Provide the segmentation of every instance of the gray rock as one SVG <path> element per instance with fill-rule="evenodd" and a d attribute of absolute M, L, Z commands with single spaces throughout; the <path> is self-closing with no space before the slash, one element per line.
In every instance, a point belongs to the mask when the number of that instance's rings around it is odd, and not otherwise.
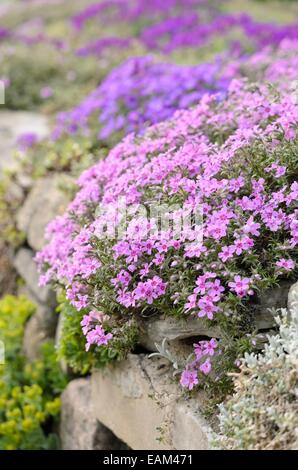
<path fill-rule="evenodd" d="M 204 320 L 196 317 L 188 317 L 186 321 L 177 319 L 169 316 L 154 316 L 154 317 L 139 320 L 140 338 L 140 344 L 149 351 L 156 351 L 156 344 L 160 345 L 165 337 L 168 341 L 168 345 L 169 349 L 179 356 L 179 349 L 185 358 L 186 353 L 191 350 L 187 346 L 188 342 L 184 340 L 199 337 L 212 337 L 220 339 L 222 336 L 220 329 L 215 326 L 208 326 Z M 251 308 L 254 322 L 256 330 L 265 330 L 273 328 L 276 324 L 271 309 L 283 308 L 287 306 L 287 298 L 289 290 L 291 284 L 287 281 L 282 283 L 280 287 L 269 289 L 261 293 L 255 301 L 251 303 Z"/>
<path fill-rule="evenodd" d="M 148 358 L 147 356 L 130 354 L 126 361 L 111 366 L 103 371 L 99 369 L 92 374 L 92 399 L 96 418 L 111 430 L 132 449 L 163 450 L 207 449 L 209 445 L 210 426 L 201 415 L 200 410 L 206 398 L 202 392 L 198 392 L 194 399 L 186 399 L 179 385 L 173 380 L 172 369 L 167 361 L 160 358 Z M 181 430 L 186 430 L 184 437 Z"/>
<path fill-rule="evenodd" d="M 252 304 L 253 315 L 254 315 L 256 329 L 259 330 L 269 329 L 276 326 L 273 314 L 270 310 L 273 309 L 287 308 L 287 303 L 289 290 L 291 286 L 291 282 L 287 281 L 282 281 L 279 287 L 272 288 L 260 293 L 258 297 L 257 302 Z"/>
<path fill-rule="evenodd" d="M 40 350 L 42 345 L 47 341 L 54 339 L 57 322 L 57 316 L 53 315 L 52 309 L 45 306 L 38 306 L 35 314 L 30 318 L 25 327 L 23 342 L 23 350 L 24 354 L 29 361 L 37 360 L 40 356 Z"/>
<path fill-rule="evenodd" d="M 288 308 L 290 312 L 294 309 L 294 307 L 298 308 L 298 282 L 297 282 L 291 286 L 288 297 Z"/>
<path fill-rule="evenodd" d="M 56 350 L 59 351 L 60 347 L 60 343 L 62 336 L 63 328 L 64 316 L 62 312 L 59 314 L 58 321 L 55 336 L 55 342 Z M 67 363 L 64 359 L 60 359 L 59 363 L 62 371 L 66 374 L 66 375 L 71 374 L 71 370 Z"/>
<path fill-rule="evenodd" d="M 15 293 L 15 284 L 17 275 L 13 266 L 11 250 L 0 240 L 0 297 L 6 294 Z"/>
<path fill-rule="evenodd" d="M 156 344 L 161 344 L 165 337 L 168 341 L 177 345 L 179 340 L 182 340 L 198 336 L 203 336 L 219 338 L 221 337 L 220 330 L 216 327 L 208 327 L 204 321 L 205 320 L 195 317 L 188 317 L 187 321 L 181 320 L 177 320 L 176 318 L 168 316 L 157 316 L 139 322 L 140 332 L 140 344 L 148 350 L 151 351 L 156 351 Z"/>
<path fill-rule="evenodd" d="M 110 431 L 97 421 L 95 416 L 91 398 L 91 385 L 89 377 L 82 379 L 77 379 L 70 382 L 62 395 L 60 430 L 61 445 L 63 450 L 115 450 L 124 449 L 125 447 Z"/>
<path fill-rule="evenodd" d="M 34 261 L 34 254 L 32 250 L 25 248 L 21 248 L 17 253 L 14 260 L 14 264 L 15 268 L 19 274 L 23 279 L 29 291 L 32 295 L 35 301 L 45 304 L 54 308 L 56 304 L 56 295 L 49 286 L 43 287 L 39 287 L 39 275 L 37 271 L 36 264 Z"/>
<path fill-rule="evenodd" d="M 44 237 L 45 233 L 45 229 L 49 222 L 53 220 L 56 216 L 61 215 L 64 211 L 68 201 L 65 193 L 60 189 L 63 181 L 63 177 L 69 179 L 68 177 L 59 175 L 39 179 L 35 182 L 24 204 L 18 212 L 16 217 L 18 229 L 22 231 L 26 234 L 29 245 L 35 250 L 38 251 L 42 249 L 46 242 Z"/>
<path fill-rule="evenodd" d="M 0 111 L 0 170 L 6 168 L 12 168 L 18 166 L 14 160 L 14 153 L 16 149 L 17 140 L 20 135 L 26 133 L 35 133 L 38 137 L 42 138 L 47 136 L 49 132 L 48 121 L 46 117 L 42 115 L 30 112 L 16 111 Z"/>

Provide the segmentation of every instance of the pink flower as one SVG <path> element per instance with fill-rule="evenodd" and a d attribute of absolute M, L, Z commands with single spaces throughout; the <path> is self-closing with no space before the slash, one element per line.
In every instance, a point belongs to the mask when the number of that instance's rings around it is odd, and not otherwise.
<path fill-rule="evenodd" d="M 140 271 L 140 277 L 142 278 L 146 276 L 148 276 L 148 275 L 150 271 L 150 265 L 147 263 L 146 262 L 143 266 L 143 267 Z"/>
<path fill-rule="evenodd" d="M 275 177 L 278 178 L 285 175 L 286 171 L 286 167 L 285 166 L 281 166 L 275 163 L 274 163 L 269 167 L 265 168 L 265 171 L 268 173 L 272 172 L 271 171 L 275 173 Z"/>
<path fill-rule="evenodd" d="M 43 87 L 40 91 L 40 97 L 44 99 L 50 98 L 53 94 L 53 91 L 51 87 L 47 86 L 45 87 Z"/>
<path fill-rule="evenodd" d="M 208 290 L 208 294 L 211 298 L 212 296 L 213 301 L 217 301 L 220 299 L 221 295 L 224 291 L 225 290 L 223 286 L 221 285 L 220 280 L 217 279 L 213 282 L 207 282 L 206 287 Z"/>
<path fill-rule="evenodd" d="M 208 341 L 203 343 L 203 352 L 204 354 L 208 354 L 209 356 L 213 356 L 215 351 L 214 351 L 217 347 L 218 345 L 216 339 L 212 338 L 208 343 Z"/>
<path fill-rule="evenodd" d="M 245 226 L 243 228 L 244 233 L 249 234 L 256 236 L 258 236 L 260 235 L 260 231 L 259 230 L 261 226 L 259 223 L 254 222 L 253 217 L 250 217 L 247 222 Z"/>
<path fill-rule="evenodd" d="M 188 388 L 188 390 L 192 390 L 194 386 L 198 384 L 199 383 L 198 381 L 197 372 L 193 370 L 192 371 L 188 370 L 184 370 L 182 373 L 180 381 L 180 383 L 184 388 Z"/>
<path fill-rule="evenodd" d="M 290 271 L 294 269 L 295 265 L 295 262 L 293 260 L 289 259 L 287 259 L 281 258 L 280 260 L 276 262 L 276 265 L 281 268 L 285 269 L 286 271 Z"/>
<path fill-rule="evenodd" d="M 237 255 L 239 255 L 244 251 L 246 251 L 250 249 L 254 244 L 253 240 L 248 237 L 241 237 L 243 238 L 236 239 L 234 243 L 235 251 Z"/>
<path fill-rule="evenodd" d="M 110 340 L 112 339 L 113 335 L 110 333 L 106 334 L 101 326 L 98 325 L 92 330 L 87 333 L 86 338 L 87 339 L 86 350 L 87 351 L 89 350 L 91 345 L 96 345 L 98 346 L 107 345 Z"/>
<path fill-rule="evenodd" d="M 222 251 L 219 254 L 219 258 L 224 262 L 233 257 L 234 254 L 236 250 L 236 247 L 232 245 L 233 246 L 226 246 L 222 247 Z"/>
<path fill-rule="evenodd" d="M 229 284 L 228 284 L 232 291 L 236 292 L 236 293 L 239 297 L 243 297 L 248 294 L 251 294 L 250 287 L 251 279 L 247 278 L 241 278 L 241 276 L 237 275 L 234 278 L 234 282 L 229 282 Z"/>
<path fill-rule="evenodd" d="M 131 279 L 131 275 L 126 271 L 125 270 L 121 270 L 117 277 L 111 280 L 112 285 L 116 285 L 120 284 L 123 286 L 128 286 L 129 283 Z"/>
<path fill-rule="evenodd" d="M 194 350 L 197 362 L 198 361 L 203 357 L 204 354 L 203 349 L 203 348 L 201 343 L 196 344 L 192 345 L 194 346 Z"/>
<path fill-rule="evenodd" d="M 203 374 L 208 375 L 210 372 L 212 367 L 211 364 L 209 357 L 204 363 L 200 365 L 200 370 Z"/>
<path fill-rule="evenodd" d="M 207 316 L 211 321 L 215 315 L 213 314 L 220 310 L 219 309 L 209 298 L 205 296 L 200 299 L 198 303 L 198 306 L 200 309 L 198 313 L 198 317 L 202 317 Z"/>
<path fill-rule="evenodd" d="M 192 295 L 188 296 L 188 301 L 185 305 L 184 307 L 186 312 L 193 309 L 197 306 L 197 294 L 190 294 Z"/>

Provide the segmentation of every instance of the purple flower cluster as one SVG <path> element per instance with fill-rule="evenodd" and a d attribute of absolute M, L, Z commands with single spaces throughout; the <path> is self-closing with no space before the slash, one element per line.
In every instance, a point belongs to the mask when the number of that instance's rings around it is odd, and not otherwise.
<path fill-rule="evenodd" d="M 73 135 L 78 133 L 102 140 L 107 140 L 114 136 L 125 135 L 131 132 L 140 132 L 148 126 L 170 118 L 176 110 L 187 108 L 197 103 L 205 93 L 214 94 L 220 99 L 224 97 L 231 79 L 236 77 L 247 76 L 253 81 L 263 80 L 270 83 L 277 83 L 280 89 L 292 82 L 294 86 L 297 75 L 298 59 L 298 41 L 284 40 L 276 50 L 269 46 L 248 58 L 235 59 L 228 61 L 224 54 L 211 64 L 206 63 L 194 66 L 188 66 L 159 62 L 151 56 L 132 58 L 113 70 L 99 86 L 76 107 L 57 116 L 56 127 L 53 134 L 55 140 L 65 134 Z M 285 83 L 284 76 L 289 77 Z"/>
<path fill-rule="evenodd" d="M 141 39 L 146 46 L 150 49 L 161 49 L 168 53 L 176 49 L 183 47 L 200 47 L 206 44 L 211 40 L 219 36 L 229 38 L 231 31 L 239 29 L 243 34 L 246 42 L 256 49 L 273 44 L 279 44 L 284 38 L 293 39 L 298 39 L 298 24 L 282 26 L 269 23 L 258 23 L 248 15 L 243 14 L 241 15 L 222 15 L 217 17 L 210 22 L 201 24 L 197 15 L 185 16 L 178 18 L 168 19 L 156 25 L 147 27 L 142 33 Z"/>
<path fill-rule="evenodd" d="M 10 34 L 10 31 L 5 28 L 1 27 L 0 28 L 0 40 L 6 39 L 9 38 Z"/>
<path fill-rule="evenodd" d="M 230 80 L 220 73 L 221 67 L 220 61 L 210 64 L 205 64 L 193 66 L 183 66 L 174 64 L 157 62 L 152 56 L 145 56 L 131 59 L 112 71 L 97 89 L 96 89 L 73 110 L 59 114 L 57 118 L 57 124 L 54 134 L 56 138 L 64 133 L 73 134 L 79 131 L 84 134 L 90 135 L 92 126 L 96 128 L 100 127 L 98 138 L 107 139 L 115 132 L 120 132 L 125 135 L 131 132 L 138 132 L 147 126 L 167 119 L 173 115 L 176 110 L 186 108 L 199 102 L 200 98 L 206 93 L 216 93 L 222 98 L 226 92 Z"/>
<path fill-rule="evenodd" d="M 105 38 L 98 39 L 78 49 L 77 52 L 78 55 L 83 57 L 91 55 L 96 55 L 100 56 L 105 49 L 110 48 L 125 49 L 130 46 L 132 42 L 131 38 L 109 37 L 103 37 Z"/>
<path fill-rule="evenodd" d="M 133 23 L 140 20 L 151 23 L 154 21 L 170 17 L 174 17 L 178 14 L 193 12 L 197 10 L 207 9 L 209 14 L 218 10 L 218 7 L 224 0 L 214 0 L 211 6 L 209 0 L 152 0 L 149 4 L 147 0 L 105 0 L 90 5 L 72 17 L 72 21 L 73 25 L 77 30 L 81 30 L 90 20 L 96 20 L 102 24 L 109 22 L 116 23 L 120 21 Z"/>
<path fill-rule="evenodd" d="M 25 151 L 32 147 L 36 144 L 38 143 L 39 139 L 38 135 L 36 133 L 30 132 L 32 133 L 24 133 L 19 136 L 17 141 L 18 147 L 21 149 L 19 150 Z"/>
<path fill-rule="evenodd" d="M 232 46 L 238 31 L 242 31 L 243 38 L 239 44 L 241 49 L 245 49 L 248 45 L 256 49 L 273 44 L 278 44 L 285 38 L 298 39 L 298 24 L 281 25 L 269 23 L 261 23 L 256 21 L 250 16 L 246 14 L 222 14 L 218 6 L 224 2 L 208 2 L 204 0 L 171 0 L 163 1 L 157 0 L 149 3 L 145 0 L 140 0 L 136 2 L 129 0 L 108 0 L 93 4 L 73 17 L 73 26 L 80 31 L 90 19 L 95 19 L 102 24 L 115 24 L 123 22 L 133 25 L 137 22 L 140 27 L 131 27 L 130 36 L 122 37 L 109 37 L 89 44 L 79 50 L 79 54 L 101 54 L 104 48 L 116 47 L 130 41 L 133 37 L 138 39 L 148 50 L 157 50 L 169 53 L 180 48 L 199 48 L 218 37 L 225 38 Z"/>

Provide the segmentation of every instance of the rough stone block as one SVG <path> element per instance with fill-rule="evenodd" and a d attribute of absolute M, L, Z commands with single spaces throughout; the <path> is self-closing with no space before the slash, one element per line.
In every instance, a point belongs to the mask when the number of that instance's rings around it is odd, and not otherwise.
<path fill-rule="evenodd" d="M 297 310 L 298 308 L 298 282 L 297 282 L 291 286 L 288 297 L 288 308 L 291 313 L 295 306 Z"/>
<path fill-rule="evenodd" d="M 203 336 L 219 338 L 221 337 L 220 330 L 216 327 L 207 327 L 205 323 L 202 319 L 195 317 L 188 318 L 187 321 L 179 320 L 169 316 L 158 316 L 150 319 L 139 321 L 140 333 L 140 344 L 149 351 L 156 351 L 156 344 L 161 345 L 164 338 L 175 348 L 177 348 L 180 341 L 186 339 L 198 336 Z"/>
<path fill-rule="evenodd" d="M 53 312 L 52 308 L 45 306 L 38 305 L 36 312 L 28 321 L 25 327 L 23 342 L 23 351 L 28 360 L 32 361 L 40 357 L 40 349 L 43 343 L 49 340 L 54 339 L 57 321 L 57 315 Z"/>
<path fill-rule="evenodd" d="M 63 183 L 59 175 L 51 177 L 39 178 L 34 184 L 30 192 L 23 205 L 18 212 L 16 217 L 18 229 L 22 231 L 26 234 L 29 245 L 35 250 L 38 251 L 42 249 L 46 242 L 44 237 L 45 233 L 45 229 L 49 222 L 53 220 L 57 216 L 63 213 L 67 204 L 67 200 L 66 196 L 60 188 L 59 183 Z"/>
<path fill-rule="evenodd" d="M 16 166 L 16 163 L 13 157 L 16 147 L 17 140 L 20 135 L 27 133 L 35 133 L 40 138 L 46 137 L 49 131 L 48 122 L 47 118 L 40 114 L 22 111 L 14 111 L 2 110 L 0 114 L 0 170 L 4 168 L 11 168 Z"/>
<path fill-rule="evenodd" d="M 278 309 L 287 307 L 287 303 L 289 290 L 291 286 L 291 282 L 287 281 L 282 281 L 279 287 L 277 287 L 263 291 L 259 295 L 256 303 L 252 304 L 252 307 L 255 320 L 255 323 L 257 330 L 262 330 L 269 329 L 276 326 L 276 321 L 275 323 L 274 317 L 270 311 L 272 309 Z"/>
<path fill-rule="evenodd" d="M 34 261 L 34 254 L 32 250 L 25 248 L 21 248 L 17 253 L 15 257 L 14 264 L 15 268 L 19 274 L 24 280 L 27 287 L 37 302 L 50 306 L 54 307 L 56 304 L 56 296 L 50 287 L 39 287 L 39 276 L 36 265 Z"/>
<path fill-rule="evenodd" d="M 78 379 L 71 381 L 61 396 L 62 404 L 61 411 L 60 432 L 61 444 L 63 450 L 115 450 L 124 449 L 125 447 L 110 431 L 97 421 L 95 416 L 91 398 L 91 387 L 90 378 Z"/>
<path fill-rule="evenodd" d="M 173 379 L 172 369 L 165 360 L 158 358 L 151 359 L 146 356 L 130 354 L 127 360 L 103 370 L 94 371 L 92 378 L 92 399 L 94 406 L 95 416 L 116 435 L 133 449 L 160 450 L 172 449 L 183 450 L 186 444 L 188 449 L 207 449 L 209 426 L 200 414 L 200 410 L 205 398 L 203 392 L 198 392 L 195 399 L 186 400 L 180 387 Z M 178 436 L 182 429 L 187 429 L 190 425 L 192 435 L 186 443 L 187 437 Z"/>

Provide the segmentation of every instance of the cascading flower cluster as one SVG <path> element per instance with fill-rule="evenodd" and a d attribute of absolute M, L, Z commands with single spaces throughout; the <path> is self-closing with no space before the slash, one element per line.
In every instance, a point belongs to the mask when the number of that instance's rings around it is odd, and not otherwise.
<path fill-rule="evenodd" d="M 108 322 L 109 316 L 104 314 L 103 312 L 91 311 L 88 315 L 84 315 L 83 319 L 81 322 L 83 332 L 86 337 L 86 351 L 89 351 L 91 345 L 96 345 L 98 346 L 107 345 L 112 338 L 113 337 L 112 333 L 105 333 L 103 326 L 102 327 L 103 322 Z"/>
<path fill-rule="evenodd" d="M 203 321 L 220 322 L 221 318 L 237 318 L 237 312 L 259 289 L 278 283 L 280 278 L 292 276 L 297 270 L 298 221 L 297 140 L 298 106 L 285 83 L 273 90 L 265 85 L 248 85 L 246 80 L 233 80 L 228 89 L 227 98 L 205 95 L 193 109 L 177 112 L 171 120 L 153 126 L 140 135 L 130 135 L 112 150 L 107 158 L 83 173 L 78 182 L 80 189 L 65 215 L 56 219 L 47 229 L 49 243 L 36 258 L 42 272 L 41 285 L 52 281 L 65 287 L 67 297 L 76 308 L 103 311 L 112 318 L 129 318 L 145 311 L 149 315 L 156 312 L 198 316 Z M 196 385 L 195 369 L 187 369 L 182 377 L 183 386 Z M 106 336 L 101 327 L 89 343 Z M 210 362 L 206 357 L 207 362 L 201 372 L 208 374 Z M 272 65 L 272 74 L 276 73 L 277 85 L 281 79 Z"/>

